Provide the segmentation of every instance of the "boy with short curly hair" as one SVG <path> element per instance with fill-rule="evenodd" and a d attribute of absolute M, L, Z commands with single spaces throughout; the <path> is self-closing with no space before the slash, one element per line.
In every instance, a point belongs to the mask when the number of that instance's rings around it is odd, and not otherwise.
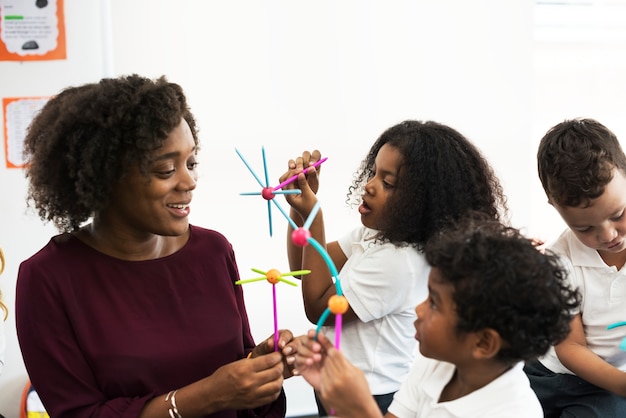
<path fill-rule="evenodd" d="M 550 346 L 562 340 L 569 333 L 570 311 L 579 301 L 578 293 L 567 285 L 564 272 L 556 255 L 539 252 L 532 241 L 524 237 L 517 230 L 494 221 L 481 220 L 467 223 L 462 227 L 445 230 L 429 240 L 425 248 L 426 259 L 432 267 L 428 282 L 429 294 L 427 299 L 416 307 L 415 336 L 419 343 L 419 353 L 409 375 L 395 396 L 385 417 L 534 417 L 543 417 L 541 407 L 522 369 L 522 362 L 544 354 Z M 303 340 L 297 355 L 296 370 L 317 389 L 324 403 L 342 417 L 381 417 L 380 412 L 372 402 L 362 372 L 348 362 L 322 334 L 316 343 L 309 333 L 310 340 Z"/>
<path fill-rule="evenodd" d="M 568 270 L 571 285 L 580 289 L 582 300 L 571 323 L 571 331 L 566 339 L 552 349 L 540 360 L 526 366 L 525 370 L 541 402 L 546 417 L 574 416 L 579 417 L 626 417 L 626 355 L 618 348 L 626 332 L 624 327 L 606 329 L 609 325 L 626 320 L 626 271 L 623 267 L 626 261 L 626 157 L 615 134 L 595 119 L 572 119 L 558 124 L 549 130 L 541 140 L 537 155 L 539 176 L 549 201 L 569 227 L 549 248 L 561 255 Z"/>

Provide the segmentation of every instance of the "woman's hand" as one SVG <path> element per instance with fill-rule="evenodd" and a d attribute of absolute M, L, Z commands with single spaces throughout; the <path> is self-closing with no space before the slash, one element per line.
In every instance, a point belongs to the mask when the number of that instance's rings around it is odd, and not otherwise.
<path fill-rule="evenodd" d="M 230 409 L 250 409 L 269 404 L 278 398 L 282 389 L 284 367 L 281 352 L 272 352 L 256 357 L 239 360 L 225 365 L 219 368 L 209 377 L 204 380 L 206 385 L 203 392 L 208 394 L 207 401 L 210 405 L 207 413 Z"/>
<path fill-rule="evenodd" d="M 270 336 L 255 347 L 249 354 L 247 358 L 222 366 L 212 375 L 204 380 L 209 386 L 204 388 L 210 395 L 210 413 L 226 409 L 250 409 L 269 404 L 278 398 L 281 392 L 284 379 L 293 375 L 292 366 L 288 364 L 287 357 L 280 351 L 290 347 L 290 351 L 297 350 L 297 344 L 293 342 L 293 334 L 288 330 L 280 330 L 278 341 L 279 350 L 274 351 L 274 335 Z"/>
<path fill-rule="evenodd" d="M 277 351 L 283 354 L 283 358 L 282 359 L 284 368 L 283 372 L 283 376 L 285 379 L 293 376 L 293 364 L 295 359 L 294 356 L 297 351 L 299 343 L 293 336 L 292 332 L 288 330 L 279 330 L 278 347 Z M 248 357 L 253 358 L 274 352 L 274 335 L 271 335 L 266 339 L 255 347 Z"/>

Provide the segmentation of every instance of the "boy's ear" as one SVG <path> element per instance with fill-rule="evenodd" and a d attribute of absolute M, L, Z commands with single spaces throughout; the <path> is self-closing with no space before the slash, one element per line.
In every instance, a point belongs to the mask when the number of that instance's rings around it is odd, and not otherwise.
<path fill-rule="evenodd" d="M 495 357 L 501 349 L 503 342 L 501 337 L 497 331 L 491 328 L 486 328 L 475 333 L 477 338 L 475 348 L 474 346 L 473 354 L 476 359 L 489 359 Z"/>

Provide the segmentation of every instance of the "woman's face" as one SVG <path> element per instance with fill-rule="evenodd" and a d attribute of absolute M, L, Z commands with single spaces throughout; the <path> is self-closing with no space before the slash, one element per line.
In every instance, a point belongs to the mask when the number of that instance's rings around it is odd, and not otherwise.
<path fill-rule="evenodd" d="M 192 197 L 192 192 L 195 188 L 197 180 L 196 165 L 196 145 L 190 129 L 186 121 L 182 119 L 180 124 L 168 135 L 162 147 L 155 151 L 148 166 L 148 177 L 142 173 L 138 165 L 130 168 L 126 176 L 114 186 L 109 207 L 103 212 L 108 224 L 116 228 L 124 230 L 131 236 L 151 235 L 178 236 L 187 232 L 189 226 L 188 219 Z"/>

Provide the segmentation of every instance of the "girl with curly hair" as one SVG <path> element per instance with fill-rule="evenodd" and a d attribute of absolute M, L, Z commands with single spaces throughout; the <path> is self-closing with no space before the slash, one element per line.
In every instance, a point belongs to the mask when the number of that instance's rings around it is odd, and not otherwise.
<path fill-rule="evenodd" d="M 429 268 L 422 250 L 426 241 L 443 227 L 472 211 L 479 211 L 495 221 L 506 215 L 506 205 L 501 186 L 491 167 L 476 147 L 458 131 L 437 122 L 407 120 L 388 129 L 375 141 L 356 174 L 347 196 L 348 203 L 358 204 L 362 225 L 334 242 L 326 242 L 323 215 L 321 209 L 310 226 L 311 236 L 326 248 L 339 273 L 343 291 L 351 307 L 343 316 L 342 351 L 358 367 L 363 370 L 380 409 L 384 413 L 408 372 L 413 356 L 415 341 L 411 332 L 415 305 L 426 297 Z M 291 241 L 291 226 L 288 231 L 287 250 L 291 269 L 311 269 L 311 274 L 302 277 L 302 288 L 305 311 L 310 321 L 316 323 L 328 305 L 328 299 L 336 293 L 333 280 L 323 258 L 309 246 L 299 247 Z M 281 181 L 298 173 L 298 181 L 286 186 L 301 189 L 301 195 L 285 195 L 291 207 L 291 217 L 299 226 L 307 219 L 317 201 L 319 167 L 300 173 L 322 158 L 320 152 L 316 150 L 289 161 L 289 170 L 281 177 Z M 322 405 L 318 404 L 320 415 L 325 414 Z"/>
<path fill-rule="evenodd" d="M 256 346 L 251 335 L 241 287 L 234 284 L 239 277 L 232 245 L 220 233 L 189 224 L 188 218 L 197 178 L 198 131 L 181 86 L 161 78 L 153 80 L 133 75 L 65 89 L 46 104 L 29 128 L 24 144 L 28 159 L 29 201 L 44 221 L 52 221 L 61 232 L 42 249 L 20 265 L 17 282 L 16 313 L 18 339 L 28 374 L 51 417 L 88 417 L 284 417 L 286 408 L 282 382 L 292 374 L 281 352 L 274 352 L 273 336 Z M 293 339 L 289 331 L 281 331 L 279 342 L 281 348 Z"/>

